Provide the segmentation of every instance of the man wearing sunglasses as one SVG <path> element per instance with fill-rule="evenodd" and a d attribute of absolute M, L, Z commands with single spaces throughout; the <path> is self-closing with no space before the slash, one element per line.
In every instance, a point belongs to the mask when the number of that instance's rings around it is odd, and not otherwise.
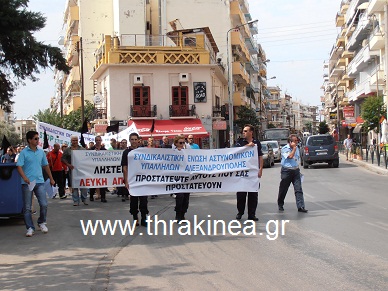
<path fill-rule="evenodd" d="M 32 199 L 33 191 L 37 198 L 40 208 L 40 215 L 37 221 L 40 229 L 43 233 L 47 233 L 48 229 L 46 225 L 47 209 L 47 201 L 42 170 L 42 166 L 50 179 L 50 183 L 53 187 L 55 183 L 50 170 L 46 156 L 43 150 L 37 147 L 39 143 L 39 134 L 35 131 L 28 131 L 26 135 L 28 146 L 22 150 L 19 156 L 17 164 L 16 164 L 18 172 L 22 179 L 22 187 L 24 219 L 27 230 L 26 235 L 27 237 L 31 237 L 34 233 L 35 229 L 31 213 Z M 30 185 L 35 182 L 34 186 Z"/>
<path fill-rule="evenodd" d="M 246 199 L 248 195 L 248 220 L 258 221 L 259 220 L 256 216 L 256 212 L 258 201 L 258 192 L 237 192 L 237 204 L 238 214 L 236 215 L 236 219 L 239 220 L 241 219 L 245 211 Z M 261 150 L 261 143 L 257 140 L 253 138 L 254 128 L 252 125 L 248 124 L 244 126 L 243 133 L 243 138 L 237 141 L 236 147 L 248 146 L 252 146 L 256 145 L 258 150 L 259 162 L 259 169 L 258 176 L 260 179 L 262 175 L 263 165 L 263 154 Z"/>

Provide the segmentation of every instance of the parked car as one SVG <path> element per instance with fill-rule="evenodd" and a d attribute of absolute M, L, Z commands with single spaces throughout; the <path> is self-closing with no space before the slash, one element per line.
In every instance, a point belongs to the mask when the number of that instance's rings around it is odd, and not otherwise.
<path fill-rule="evenodd" d="M 274 157 L 274 161 L 276 162 L 280 162 L 281 160 L 281 148 L 278 142 L 279 141 L 274 140 L 270 140 L 272 141 L 262 141 L 261 144 L 270 144 L 273 150 Z"/>
<path fill-rule="evenodd" d="M 262 147 L 263 159 L 263 167 L 267 167 L 269 168 L 274 165 L 274 155 L 273 150 L 270 144 L 265 144 L 261 143 Z"/>
<path fill-rule="evenodd" d="M 327 163 L 331 167 L 338 168 L 339 164 L 338 146 L 334 139 L 331 135 L 314 135 L 306 138 L 303 145 L 301 149 L 301 162 L 305 170 L 310 165 L 317 163 Z"/>

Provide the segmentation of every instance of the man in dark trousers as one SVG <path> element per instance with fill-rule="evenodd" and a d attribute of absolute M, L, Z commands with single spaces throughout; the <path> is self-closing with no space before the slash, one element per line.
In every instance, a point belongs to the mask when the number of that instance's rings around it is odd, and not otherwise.
<path fill-rule="evenodd" d="M 258 221 L 259 220 L 256 216 L 256 212 L 258 201 L 258 192 L 237 192 L 237 204 L 238 214 L 236 215 L 236 219 L 239 220 L 241 219 L 245 211 L 246 199 L 248 195 L 248 220 Z M 254 128 L 252 125 L 248 124 L 244 126 L 243 133 L 243 138 L 238 140 L 235 146 L 237 147 L 248 146 L 252 146 L 256 145 L 258 150 L 259 162 L 259 169 L 258 176 L 260 179 L 262 175 L 263 165 L 263 154 L 261 150 L 261 143 L 257 140 L 253 138 Z"/>
<path fill-rule="evenodd" d="M 284 211 L 284 201 L 289 187 L 292 181 L 293 184 L 298 212 L 306 213 L 309 212 L 305 208 L 301 179 L 300 168 L 299 170 L 300 155 L 298 147 L 298 137 L 293 133 L 288 139 L 288 144 L 281 148 L 281 154 L 282 157 L 281 162 L 281 180 L 279 188 L 278 199 L 277 204 L 278 202 L 279 211 Z"/>
<path fill-rule="evenodd" d="M 138 220 L 138 214 L 140 209 L 141 217 L 141 226 L 147 226 L 146 217 L 149 212 L 147 207 L 148 201 L 147 196 L 130 196 L 130 212 L 133 216 L 134 220 L 137 221 L 136 225 L 139 225 Z M 121 166 L 123 167 L 123 171 L 125 187 L 129 190 L 128 179 L 128 153 L 133 150 L 137 149 L 139 146 L 139 135 L 136 133 L 131 133 L 129 137 L 130 141 L 130 147 L 124 150 L 122 157 Z"/>

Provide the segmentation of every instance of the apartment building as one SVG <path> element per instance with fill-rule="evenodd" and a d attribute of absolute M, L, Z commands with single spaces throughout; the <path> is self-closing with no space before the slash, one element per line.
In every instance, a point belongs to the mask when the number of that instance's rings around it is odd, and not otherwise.
<path fill-rule="evenodd" d="M 354 0 L 350 1 L 343 0 L 340 4 L 340 9 L 336 16 L 336 26 L 341 28 L 330 54 L 330 58 L 326 68 L 328 73 L 324 75 L 324 83 L 322 87 L 324 91 L 324 104 L 325 118 L 333 128 L 340 128 L 340 138 L 344 138 L 348 132 L 358 133 L 361 128 L 360 108 L 364 100 L 370 96 L 386 96 L 386 74 L 384 69 L 386 64 L 385 51 L 384 28 L 385 20 L 383 11 L 387 1 L 377 0 Z"/>
<path fill-rule="evenodd" d="M 266 99 L 267 123 L 279 128 L 289 128 L 296 131 L 302 131 L 300 132 L 309 131 L 315 133 L 317 132 L 317 128 L 319 124 L 318 115 L 318 106 L 305 105 L 299 101 L 293 101 L 292 96 L 283 92 L 278 86 L 268 87 L 270 94 L 270 96 Z"/>
<path fill-rule="evenodd" d="M 191 61 L 173 60 L 164 67 L 177 76 L 179 85 L 185 82 L 179 82 L 179 73 L 188 76 L 188 97 L 192 105 L 196 105 L 195 117 L 202 119 L 210 138 L 210 146 L 224 146 L 229 128 L 225 128 L 228 116 L 228 92 L 226 84 L 229 69 L 232 73 L 233 91 L 234 119 L 239 105 L 246 105 L 259 112 L 261 93 L 261 83 L 258 76 L 266 77 L 266 63 L 265 52 L 257 43 L 253 36 L 258 33 L 256 24 L 246 25 L 252 21 L 247 0 L 210 0 L 206 1 L 192 0 L 181 1 L 177 0 L 96 0 L 69 0 L 66 4 L 64 18 L 66 33 L 63 39 L 64 51 L 67 59 L 72 67 L 71 73 L 66 76 L 57 73 L 58 93 L 52 105 L 62 107 L 60 111 L 66 114 L 79 108 L 84 99 L 92 101 L 96 104 L 96 124 L 118 121 L 125 124 L 127 120 L 137 118 L 133 102 L 134 98 L 132 88 L 134 75 L 144 76 L 146 81 L 150 70 L 145 70 L 153 61 L 148 59 L 138 59 L 125 67 L 131 68 L 124 83 L 119 85 L 131 91 L 125 100 L 123 95 L 108 96 L 108 82 L 98 79 L 102 68 L 109 66 L 108 73 L 113 67 L 108 64 L 122 65 L 128 61 L 127 56 L 117 62 L 105 58 L 110 54 L 103 47 L 104 45 L 114 49 L 128 51 L 140 51 L 145 47 L 180 47 L 183 51 L 198 46 L 191 41 L 201 41 L 198 36 L 188 37 L 187 33 L 196 33 L 195 29 L 208 29 L 210 33 L 202 31 L 205 41 L 213 43 L 205 45 L 212 50 L 216 47 L 218 51 L 209 51 L 210 60 L 205 64 L 214 68 L 212 74 L 217 76 L 217 80 L 206 78 L 206 103 L 211 110 L 202 111 L 204 104 L 193 104 L 195 84 L 202 83 L 193 77 L 206 65 L 202 62 L 197 64 Z M 166 99 L 162 102 L 167 112 L 172 104 L 172 92 L 171 88 L 158 93 Z M 187 43 L 179 44 L 168 34 L 173 32 L 186 33 L 183 40 Z M 152 118 L 161 119 L 170 119 L 169 112 L 162 114 L 162 103 Z M 183 65 L 197 65 L 196 69 L 183 68 Z M 223 78 L 218 76 L 218 70 L 222 70 Z M 131 106 L 120 106 L 123 102 Z M 236 134 L 240 129 L 234 128 Z M 163 63 L 158 60 L 159 66 Z"/>
<path fill-rule="evenodd" d="M 23 146 L 24 145 L 27 145 L 26 134 L 29 131 L 35 131 L 36 129 L 36 124 L 34 120 L 32 119 L 16 119 L 14 123 L 15 131 L 19 136 L 22 141 Z"/>

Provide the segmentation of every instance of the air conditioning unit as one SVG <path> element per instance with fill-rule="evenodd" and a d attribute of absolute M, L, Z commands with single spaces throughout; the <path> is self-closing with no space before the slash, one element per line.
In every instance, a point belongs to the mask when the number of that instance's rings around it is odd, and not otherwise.
<path fill-rule="evenodd" d="M 141 75 L 134 75 L 134 84 L 136 85 L 140 85 L 144 83 L 143 80 L 143 76 Z"/>
<path fill-rule="evenodd" d="M 179 82 L 188 82 L 189 80 L 189 74 L 187 73 L 180 73 L 179 76 Z"/>

